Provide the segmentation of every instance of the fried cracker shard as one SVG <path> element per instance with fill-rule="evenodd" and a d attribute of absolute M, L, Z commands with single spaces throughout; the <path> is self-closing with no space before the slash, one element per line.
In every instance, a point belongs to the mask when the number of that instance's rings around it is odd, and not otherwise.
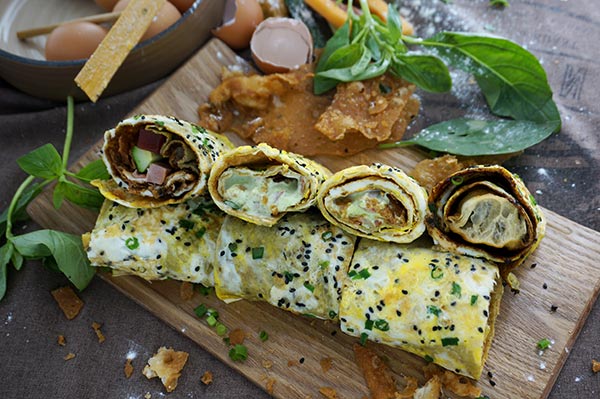
<path fill-rule="evenodd" d="M 177 385 L 177 381 L 188 358 L 188 353 L 180 351 L 176 351 L 171 348 L 160 347 L 155 355 L 148 360 L 148 364 L 144 367 L 143 374 L 149 379 L 159 376 L 168 393 L 174 391 Z"/>
<path fill-rule="evenodd" d="M 67 318 L 67 319 L 71 320 L 77 316 L 83 307 L 83 303 L 81 300 L 72 289 L 70 286 L 66 286 L 50 291 L 53 297 Z"/>

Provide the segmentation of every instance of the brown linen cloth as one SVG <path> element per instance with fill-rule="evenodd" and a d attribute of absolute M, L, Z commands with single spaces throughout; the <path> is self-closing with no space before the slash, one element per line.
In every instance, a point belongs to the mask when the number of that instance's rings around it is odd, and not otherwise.
<path fill-rule="evenodd" d="M 157 379 L 147 380 L 141 373 L 147 359 L 162 345 L 189 352 L 190 356 L 176 390 L 168 398 L 268 398 L 266 393 L 98 278 L 80 295 L 86 305 L 75 320 L 67 321 L 52 299 L 50 291 L 67 283 L 66 278 L 49 271 L 38 262 L 29 261 L 19 273 L 9 266 L 7 295 L 0 304 L 0 398 L 142 398 L 148 391 L 154 398 L 163 397 L 164 389 Z M 494 33 L 511 39 L 525 46 L 542 60 L 563 118 L 563 128 L 561 133 L 530 149 L 505 165 L 523 178 L 541 205 L 592 229 L 600 230 L 600 154 L 598 127 L 600 123 L 600 69 L 597 57 L 600 53 L 600 10 L 594 1 L 557 0 L 513 1 L 505 10 L 488 7 L 488 0 L 456 0 L 445 5 L 441 0 L 421 0 L 416 8 L 416 0 L 404 0 L 403 5 L 421 37 L 446 29 Z M 2 166 L 0 170 L 0 209 L 5 209 L 25 174 L 14 163 L 18 157 L 50 141 L 61 151 L 66 117 L 65 105 L 35 98 L 21 93 L 0 80 L 0 146 Z M 597 399 L 600 394 L 600 376 L 591 372 L 591 359 L 600 359 L 600 301 L 594 307 L 550 395 L 552 399 Z M 75 136 L 71 157 L 74 161 L 101 137 L 102 131 L 113 126 L 162 83 L 158 82 L 127 93 L 100 100 L 97 104 L 85 103 L 77 104 L 75 110 Z M 477 115 L 481 110 L 481 95 L 465 89 L 464 83 L 447 96 L 421 94 L 425 107 L 412 133 L 431 123 L 466 114 Z M 134 374 L 129 380 L 124 377 L 123 368 L 128 355 L 133 357 Z M 101 323 L 106 342 L 99 344 L 91 326 L 93 322 Z M 214 382 L 207 387 L 199 379 L 207 369 L 214 373 Z M 66 336 L 67 345 L 63 347 L 57 344 L 57 335 Z M 77 356 L 68 362 L 62 358 L 71 351 Z M 23 231 L 40 228 L 29 221 Z M 527 386 L 526 375 L 521 384 Z"/>

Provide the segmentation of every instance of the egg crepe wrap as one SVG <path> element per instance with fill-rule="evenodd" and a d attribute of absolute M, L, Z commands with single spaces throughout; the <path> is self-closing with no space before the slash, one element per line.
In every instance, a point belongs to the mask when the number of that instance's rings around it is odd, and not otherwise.
<path fill-rule="evenodd" d="M 291 153 L 271 147 L 262 143 L 255 146 L 241 146 L 227 153 L 216 161 L 211 171 L 208 183 L 210 193 L 214 201 L 226 213 L 255 224 L 272 227 L 285 213 L 304 211 L 315 204 L 319 185 L 332 174 L 328 169 L 314 161 L 297 154 Z"/>
<path fill-rule="evenodd" d="M 501 166 L 496 165 L 484 166 L 471 166 L 456 172 L 434 186 L 430 195 L 426 223 L 429 234 L 440 247 L 451 252 L 488 259 L 499 266 L 502 277 L 506 279 L 511 271 L 524 261 L 538 246 L 545 233 L 545 219 L 534 198 L 520 178 Z"/>
<path fill-rule="evenodd" d="M 205 192 L 209 172 L 215 160 L 224 152 L 234 147 L 225 136 L 208 131 L 204 128 L 173 117 L 154 115 L 137 115 L 120 122 L 116 127 L 105 132 L 102 150 L 102 158 L 112 179 L 107 180 L 97 180 L 92 182 L 105 198 L 131 208 L 150 208 L 164 205 L 184 202 Z"/>
<path fill-rule="evenodd" d="M 354 166 L 337 172 L 322 184 L 317 199 L 317 205 L 326 219 L 352 234 L 377 240 L 401 243 L 412 242 L 424 233 L 427 202 L 427 192 L 413 179 L 397 168 L 376 163 L 370 166 L 364 165 Z"/>
<path fill-rule="evenodd" d="M 209 287 L 214 285 L 213 271 L 217 240 L 220 227 L 225 216 L 206 195 L 190 200 L 185 203 L 170 205 L 158 208 L 142 209 L 129 208 L 110 201 L 104 202 L 93 230 L 83 236 L 84 246 L 92 266 L 111 268 L 113 275 L 133 274 L 148 280 L 159 280 L 168 278 L 202 284 Z"/>
<path fill-rule="evenodd" d="M 348 334 L 399 348 L 420 356 L 454 372 L 476 379 L 480 377 L 494 333 L 494 322 L 498 311 L 503 290 L 497 267 L 485 260 L 436 251 L 422 247 L 361 239 L 357 246 L 343 291 L 339 314 L 342 331 Z"/>
<path fill-rule="evenodd" d="M 327 221 L 315 209 L 304 213 L 295 213 L 286 215 L 273 227 L 258 226 L 241 220 L 231 216 L 227 216 L 222 226 L 218 241 L 217 265 L 215 271 L 215 288 L 217 296 L 228 303 L 238 299 L 265 301 L 275 306 L 295 313 L 309 315 L 324 319 L 337 319 L 342 292 L 342 286 L 353 253 L 355 238 Z"/>

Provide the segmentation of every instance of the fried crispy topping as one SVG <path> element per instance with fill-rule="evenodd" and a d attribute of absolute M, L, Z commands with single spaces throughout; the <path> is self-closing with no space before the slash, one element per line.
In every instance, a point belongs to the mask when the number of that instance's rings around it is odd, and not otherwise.
<path fill-rule="evenodd" d="M 272 395 L 273 394 L 274 386 L 276 382 L 277 381 L 273 378 L 269 378 L 266 383 L 266 391 L 270 394 Z"/>
<path fill-rule="evenodd" d="M 62 335 L 58 335 L 57 340 L 58 345 L 63 346 L 65 346 L 66 342 L 66 340 L 64 336 Z"/>
<path fill-rule="evenodd" d="M 134 369 L 132 365 L 132 359 L 127 358 L 124 367 L 124 373 L 126 377 L 126 378 L 130 378 L 133 373 Z"/>
<path fill-rule="evenodd" d="M 244 342 L 246 336 L 244 331 L 238 328 L 233 330 L 229 333 L 229 340 L 231 345 L 234 346 L 240 344 Z"/>
<path fill-rule="evenodd" d="M 92 324 L 92 328 L 93 328 L 98 338 L 98 342 L 101 343 L 105 341 L 105 337 L 101 331 L 101 329 L 100 331 L 101 324 L 97 323 L 98 322 L 93 322 Z"/>
<path fill-rule="evenodd" d="M 429 380 L 427 382 L 423 387 L 417 389 L 414 394 L 414 399 L 439 399 L 441 394 L 442 385 L 439 376 L 435 375 Z"/>
<path fill-rule="evenodd" d="M 319 387 L 319 392 L 325 397 L 328 399 L 338 399 L 337 393 L 335 389 L 328 387 L 321 387 L 320 389 Z"/>
<path fill-rule="evenodd" d="M 201 382 L 205 385 L 208 385 L 212 383 L 213 381 L 213 375 L 211 371 L 206 371 L 201 378 Z"/>
<path fill-rule="evenodd" d="M 70 286 L 65 286 L 51 291 L 51 293 L 57 303 L 67 318 L 67 319 L 71 320 L 77 316 L 81 310 L 84 304 L 81 300 L 72 289 Z"/>
<path fill-rule="evenodd" d="M 63 359 L 66 361 L 70 360 L 76 357 L 77 356 L 73 353 L 72 352 L 68 353 L 66 356 L 65 355 Z"/>
<path fill-rule="evenodd" d="M 323 373 L 325 373 L 329 371 L 331 369 L 332 365 L 332 359 L 328 357 L 324 358 L 323 357 L 320 361 L 320 365 L 322 369 Z"/>
<path fill-rule="evenodd" d="M 395 399 L 396 385 L 389 368 L 373 350 L 358 344 L 354 344 L 353 348 L 355 354 L 356 362 L 362 371 L 368 387 L 371 393 L 371 399 Z"/>
<path fill-rule="evenodd" d="M 439 182 L 445 179 L 449 176 L 467 166 L 461 162 L 460 163 L 454 155 L 445 155 L 444 156 L 432 159 L 426 159 L 419 162 L 409 174 L 412 177 L 423 187 L 429 192 Z"/>
<path fill-rule="evenodd" d="M 403 391 L 399 392 L 395 392 L 395 399 L 413 399 L 413 397 L 415 393 L 418 388 L 418 383 L 417 379 L 413 377 L 408 376 L 406 377 L 405 378 L 406 382 L 406 386 Z"/>
<path fill-rule="evenodd" d="M 188 353 L 180 351 L 180 352 L 175 351 L 171 348 L 161 347 L 155 355 L 148 360 L 148 364 L 144 367 L 143 374 L 149 379 L 150 379 L 158 376 L 168 392 L 172 392 L 177 387 L 177 381 L 188 358 Z"/>
<path fill-rule="evenodd" d="M 595 360 L 592 360 L 592 370 L 595 374 L 596 373 L 600 372 L 600 362 Z"/>
<path fill-rule="evenodd" d="M 192 299 L 194 292 L 194 288 L 192 283 L 185 281 L 180 283 L 180 297 L 183 301 L 187 301 L 191 299 Z"/>

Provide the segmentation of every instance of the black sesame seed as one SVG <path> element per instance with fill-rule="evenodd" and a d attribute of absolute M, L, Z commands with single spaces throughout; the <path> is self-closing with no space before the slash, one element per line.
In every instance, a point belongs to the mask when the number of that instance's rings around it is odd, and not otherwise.
<path fill-rule="evenodd" d="M 495 387 L 496 386 L 496 382 L 490 379 L 489 382 L 492 387 Z"/>
<path fill-rule="evenodd" d="M 197 266 L 194 268 L 195 272 L 199 272 L 200 270 L 200 266 Z"/>
<path fill-rule="evenodd" d="M 487 310 L 483 310 L 483 315 L 486 317 L 488 317 L 488 311 Z"/>
<path fill-rule="evenodd" d="M 548 287 L 547 283 L 544 283 L 542 287 L 543 289 L 547 289 Z"/>
<path fill-rule="evenodd" d="M 483 333 L 484 331 L 482 327 L 478 327 L 478 332 Z"/>
<path fill-rule="evenodd" d="M 552 312 L 556 312 L 558 308 L 559 307 L 555 305 L 551 305 L 550 310 Z"/>
<path fill-rule="evenodd" d="M 301 365 L 302 364 L 303 364 L 305 360 L 303 356 L 302 359 L 301 357 L 299 361 Z"/>
<path fill-rule="evenodd" d="M 401 311 L 397 310 L 396 309 L 396 313 L 398 317 L 402 316 L 402 315 Z"/>
<path fill-rule="evenodd" d="M 493 378 L 493 375 L 491 371 L 487 371 L 489 372 L 487 374 L 490 379 Z"/>
<path fill-rule="evenodd" d="M 223 249 L 220 253 L 220 256 L 224 256 L 225 255 L 225 251 Z"/>
<path fill-rule="evenodd" d="M 402 294 L 407 295 L 408 293 L 408 291 L 404 289 L 400 292 L 402 292 Z"/>
<path fill-rule="evenodd" d="M 537 265 L 537 263 L 533 263 L 530 267 L 532 269 L 536 267 Z"/>

